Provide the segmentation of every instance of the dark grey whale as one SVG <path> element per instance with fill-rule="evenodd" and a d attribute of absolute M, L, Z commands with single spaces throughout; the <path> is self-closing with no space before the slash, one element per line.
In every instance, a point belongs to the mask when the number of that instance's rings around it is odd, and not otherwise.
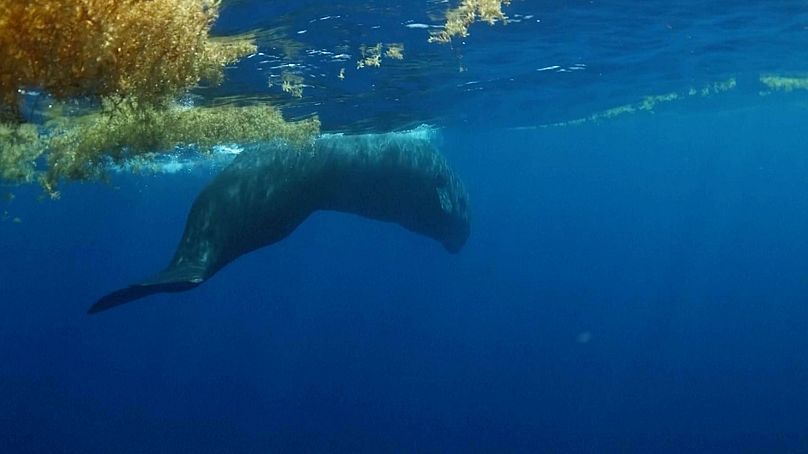
<path fill-rule="evenodd" d="M 469 236 L 468 196 L 461 182 L 429 140 L 413 133 L 378 134 L 325 136 L 304 147 L 293 147 L 280 143 L 264 143 L 248 147 L 199 194 L 190 211 L 182 239 L 168 267 L 156 276 L 104 296 L 89 309 L 89 313 L 96 313 L 155 293 L 184 291 L 196 287 L 241 255 L 282 240 L 294 230 L 315 210 L 328 210 L 351 213 L 378 220 L 396 223 L 414 232 L 437 240 L 451 253 L 459 252 Z"/>

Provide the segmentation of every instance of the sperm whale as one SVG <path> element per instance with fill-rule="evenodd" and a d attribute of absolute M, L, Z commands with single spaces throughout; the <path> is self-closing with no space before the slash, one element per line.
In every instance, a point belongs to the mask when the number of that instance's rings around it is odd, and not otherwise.
<path fill-rule="evenodd" d="M 389 133 L 385 134 L 341 135 L 324 136 L 301 148 L 279 142 L 250 145 L 200 193 L 192 205 L 181 240 L 167 268 L 149 279 L 107 294 L 90 307 L 88 313 L 97 313 L 156 293 L 185 291 L 200 285 L 229 263 L 246 253 L 279 242 L 290 234 L 314 211 L 325 210 L 352 213 L 368 218 L 397 224 L 413 232 L 437 240 L 451 253 L 457 253 L 466 242 L 470 231 L 468 195 L 462 183 L 429 139 L 412 134 Z"/>

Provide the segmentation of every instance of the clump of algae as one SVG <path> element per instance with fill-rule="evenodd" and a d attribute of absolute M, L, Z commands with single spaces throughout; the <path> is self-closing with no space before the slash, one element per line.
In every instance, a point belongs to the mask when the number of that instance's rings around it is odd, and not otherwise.
<path fill-rule="evenodd" d="M 385 56 L 392 59 L 399 60 L 403 60 L 404 56 L 404 47 L 403 43 L 389 43 L 385 52 Z"/>
<path fill-rule="evenodd" d="M 203 153 L 220 143 L 246 143 L 274 139 L 280 139 L 295 143 L 304 143 L 318 133 L 320 124 L 317 118 L 293 122 L 285 121 L 279 110 L 269 105 L 201 107 L 191 108 L 176 107 L 162 108 L 124 103 L 107 107 L 105 112 L 90 115 L 77 120 L 68 120 L 65 126 L 54 126 L 55 133 L 48 142 L 48 169 L 42 180 L 47 189 L 61 178 L 74 179 L 85 179 L 97 177 L 102 174 L 104 164 L 110 161 L 122 161 L 158 151 L 169 151 L 180 145 L 193 145 Z"/>
<path fill-rule="evenodd" d="M 796 90 L 808 90 L 808 77 L 792 77 L 777 75 L 765 75 L 760 77 L 760 82 L 763 84 L 769 89 L 773 91 L 781 91 L 790 92 Z"/>
<path fill-rule="evenodd" d="M 48 191 L 54 191 L 54 185 L 60 178 L 81 179 L 98 177 L 103 161 L 125 159 L 184 144 L 194 144 L 203 150 L 221 142 L 235 142 L 280 138 L 294 141 L 313 137 L 319 128 L 319 121 L 286 122 L 277 110 L 268 105 L 180 109 L 172 101 L 202 82 L 213 85 L 222 83 L 225 66 L 257 51 L 253 36 L 209 37 L 209 30 L 217 18 L 221 0 L 0 0 L 0 180 L 26 182 L 39 179 Z M 47 134 L 24 122 L 18 111 L 18 90 L 30 88 L 42 91 L 58 101 L 89 99 L 101 106 L 87 116 L 59 118 L 46 126 Z M 45 163 L 46 169 L 38 172 L 36 162 Z"/>
<path fill-rule="evenodd" d="M 357 62 L 357 70 L 366 67 L 380 67 L 381 65 L 382 51 L 383 47 L 382 43 L 377 43 L 376 45 L 372 46 L 361 45 L 360 50 L 361 58 Z"/>
<path fill-rule="evenodd" d="M 474 22 L 482 21 L 492 25 L 499 21 L 506 22 L 507 18 L 502 10 L 502 6 L 510 4 L 510 0 L 461 0 L 461 3 L 455 8 L 449 9 L 446 14 L 446 21 L 442 30 L 430 34 L 429 42 L 450 43 L 453 37 L 464 37 L 468 36 L 468 29 Z"/>
<path fill-rule="evenodd" d="M 404 47 L 403 43 L 392 43 L 384 44 L 380 42 L 373 46 L 361 45 L 360 50 L 361 57 L 357 62 L 357 69 L 377 67 L 381 66 L 383 57 L 395 60 L 404 60 Z"/>
<path fill-rule="evenodd" d="M 712 83 L 699 88 L 691 87 L 686 91 L 644 96 L 639 102 L 621 105 L 591 114 L 589 116 L 561 122 L 544 125 L 541 127 L 550 127 L 580 125 L 589 122 L 595 122 L 605 120 L 610 120 L 621 116 L 641 112 L 653 112 L 657 106 L 671 103 L 695 97 L 705 97 L 727 92 L 734 90 L 737 86 L 737 82 L 734 77 L 725 80 Z"/>
<path fill-rule="evenodd" d="M 38 133 L 36 126 L 28 124 L 16 125 L 7 125 L 0 123 L 0 169 L 0 180 L 20 182 L 29 182 L 34 180 L 36 175 L 36 161 L 42 153 L 42 142 Z"/>
<path fill-rule="evenodd" d="M 286 71 L 282 73 L 281 82 L 281 87 L 283 92 L 288 93 L 293 96 L 299 98 L 303 97 L 303 91 L 305 87 L 304 81 L 303 77 L 293 73 Z"/>
<path fill-rule="evenodd" d="M 42 0 L 36 1 L 0 0 L 0 98 L 7 104 L 13 104 L 19 87 L 37 87 L 60 99 L 82 96 L 102 97 L 111 95 L 136 97 L 141 103 L 159 104 L 181 93 L 204 79 L 214 83 L 220 81 L 224 65 L 255 51 L 255 45 L 248 40 L 230 39 L 211 39 L 207 33 L 218 15 L 219 0 Z"/>

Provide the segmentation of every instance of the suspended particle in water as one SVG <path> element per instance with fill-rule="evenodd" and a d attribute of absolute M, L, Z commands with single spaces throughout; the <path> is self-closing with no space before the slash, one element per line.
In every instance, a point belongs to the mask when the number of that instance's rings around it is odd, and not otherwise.
<path fill-rule="evenodd" d="M 592 337 L 592 333 L 589 331 L 583 331 L 576 336 L 576 339 L 577 343 L 581 344 L 585 344 L 589 342 L 590 341 Z"/>

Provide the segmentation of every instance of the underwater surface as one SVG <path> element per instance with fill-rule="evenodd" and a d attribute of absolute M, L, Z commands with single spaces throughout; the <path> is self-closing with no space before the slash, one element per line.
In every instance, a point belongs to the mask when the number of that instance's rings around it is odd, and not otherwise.
<path fill-rule="evenodd" d="M 104 294 L 156 272 L 168 262 L 180 238 L 191 203 L 230 158 L 226 147 L 217 160 L 169 156 L 155 174 L 112 169 L 107 183 L 65 183 L 59 200 L 43 199 L 39 186 L 3 186 L 0 213 L 0 448 L 2 453 L 287 452 L 808 452 L 808 55 L 808 1 L 518 1 L 502 7 L 510 22 L 471 25 L 468 37 L 449 44 L 428 43 L 429 30 L 442 24 L 447 2 L 292 2 L 247 0 L 226 2 L 213 31 L 224 35 L 259 30 L 258 52 L 228 69 L 226 84 L 193 93 L 191 99 L 271 100 L 291 119 L 318 114 L 324 133 L 409 132 L 430 136 L 467 187 L 471 204 L 471 236 L 457 255 L 396 225 L 335 212 L 316 212 L 285 240 L 239 258 L 203 285 L 188 292 L 156 295 L 94 316 L 86 309 Z M 404 59 L 383 59 L 379 68 L 356 68 L 361 45 L 403 43 Z M 289 69 L 305 81 L 301 99 L 282 92 L 280 78 Z"/>

